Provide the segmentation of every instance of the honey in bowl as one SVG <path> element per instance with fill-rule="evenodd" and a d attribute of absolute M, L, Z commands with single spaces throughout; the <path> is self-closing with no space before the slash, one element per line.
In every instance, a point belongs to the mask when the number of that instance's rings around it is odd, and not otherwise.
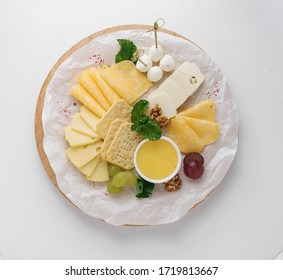
<path fill-rule="evenodd" d="M 156 141 L 152 141 L 144 140 L 137 148 L 135 155 L 135 164 L 137 171 L 141 177 L 151 182 L 156 183 L 160 183 L 165 182 L 169 180 L 174 176 L 175 176 L 179 169 L 181 164 L 181 157 L 179 149 L 173 141 L 165 137 L 160 137 L 162 138 Z"/>

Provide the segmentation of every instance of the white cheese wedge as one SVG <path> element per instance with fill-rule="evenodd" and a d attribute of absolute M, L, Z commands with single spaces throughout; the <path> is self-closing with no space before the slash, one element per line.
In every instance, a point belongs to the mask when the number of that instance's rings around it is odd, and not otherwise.
<path fill-rule="evenodd" d="M 102 145 L 102 141 L 98 141 L 98 142 L 91 144 L 87 146 L 71 147 L 66 151 L 67 155 L 70 160 L 75 166 L 79 168 L 86 164 L 91 160 L 97 156 L 99 153 L 100 155 L 100 150 Z"/>
<path fill-rule="evenodd" d="M 70 126 L 64 128 L 65 136 L 66 139 L 69 143 L 71 147 L 82 146 L 86 145 L 99 141 L 99 138 L 96 137 L 92 137 L 81 133 L 75 130 Z"/>
<path fill-rule="evenodd" d="M 96 133 L 91 129 L 83 119 L 78 111 L 74 116 L 71 123 L 71 127 L 75 130 L 86 135 L 93 137 L 98 137 Z"/>
<path fill-rule="evenodd" d="M 94 170 L 92 174 L 86 178 L 88 179 L 88 180 L 96 182 L 104 182 L 109 180 L 108 167 L 107 161 L 100 159 L 100 160 L 97 166 Z"/>
<path fill-rule="evenodd" d="M 175 72 L 169 77 L 169 79 L 173 79 L 175 81 L 182 87 L 187 98 L 190 96 L 197 90 L 204 80 L 204 77 L 200 70 L 200 69 L 195 63 L 185 62 L 180 66 L 179 66 Z"/>
<path fill-rule="evenodd" d="M 171 118 L 177 114 L 176 106 L 174 102 L 173 103 L 169 93 L 166 91 L 160 91 L 159 93 L 153 96 L 148 99 L 149 103 L 149 109 L 152 109 L 157 103 L 162 109 L 162 115 L 166 116 L 167 118 Z"/>
<path fill-rule="evenodd" d="M 82 173 L 88 176 L 90 176 L 93 172 L 97 166 L 99 162 L 99 161 L 101 158 L 99 154 L 87 163 L 78 169 L 82 172 Z"/>
<path fill-rule="evenodd" d="M 204 77 L 199 68 L 195 63 L 185 62 L 175 70 L 173 74 L 166 79 L 149 97 L 148 101 L 150 102 L 150 108 L 154 107 L 155 104 L 159 104 L 162 110 L 162 114 L 167 117 L 170 118 L 175 115 L 176 110 L 197 90 L 204 80 Z M 170 98 L 166 97 L 167 94 Z"/>
<path fill-rule="evenodd" d="M 151 97 L 152 97 L 159 94 L 160 92 L 164 92 L 165 91 L 169 94 L 172 101 L 175 105 L 176 109 L 177 108 L 183 104 L 186 100 L 187 98 L 184 92 L 184 91 L 178 83 L 172 79 L 166 79 L 159 87 L 159 88 L 154 91 L 150 96 Z"/>
<path fill-rule="evenodd" d="M 92 130 L 96 131 L 96 124 L 100 118 L 97 116 L 85 106 L 82 106 L 80 109 L 80 115 L 84 121 L 85 121 L 88 126 L 92 128 Z"/>

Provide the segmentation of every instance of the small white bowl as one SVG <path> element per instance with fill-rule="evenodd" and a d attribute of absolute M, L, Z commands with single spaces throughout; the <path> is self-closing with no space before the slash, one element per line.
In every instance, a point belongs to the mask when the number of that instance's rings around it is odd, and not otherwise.
<path fill-rule="evenodd" d="M 177 165 L 175 169 L 168 177 L 161 179 L 152 179 L 144 175 L 139 168 L 137 162 L 137 156 L 138 152 L 143 145 L 150 140 L 146 139 L 141 142 L 140 142 L 135 151 L 134 156 L 134 165 L 137 172 L 142 178 L 149 182 L 158 184 L 159 183 L 163 183 L 167 182 L 175 176 L 178 172 L 181 166 L 181 160 L 182 162 L 181 153 L 178 147 L 175 142 L 170 139 L 166 137 L 163 136 L 159 139 L 162 139 L 170 143 L 174 148 L 177 154 Z"/>

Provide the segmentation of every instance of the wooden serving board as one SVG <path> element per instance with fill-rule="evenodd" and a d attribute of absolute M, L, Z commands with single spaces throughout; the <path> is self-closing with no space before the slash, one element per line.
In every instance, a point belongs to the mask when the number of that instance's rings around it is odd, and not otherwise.
<path fill-rule="evenodd" d="M 38 152 L 42 163 L 49 177 L 55 186 L 62 194 L 67 200 L 71 202 L 61 190 L 58 185 L 55 174 L 50 164 L 43 147 L 43 141 L 44 135 L 42 123 L 42 114 L 46 90 L 54 74 L 59 66 L 74 52 L 80 48 L 87 44 L 94 39 L 100 36 L 118 31 L 140 29 L 148 30 L 152 29 L 152 26 L 146 25 L 125 25 L 113 27 L 100 31 L 89 36 L 80 41 L 69 49 L 68 51 L 61 56 L 49 73 L 41 88 L 38 99 L 36 108 L 35 117 L 35 135 Z M 191 42 L 190 40 L 186 38 L 181 35 L 169 30 L 163 28 L 159 28 L 157 32 L 163 32 L 177 37 L 182 38 Z"/>

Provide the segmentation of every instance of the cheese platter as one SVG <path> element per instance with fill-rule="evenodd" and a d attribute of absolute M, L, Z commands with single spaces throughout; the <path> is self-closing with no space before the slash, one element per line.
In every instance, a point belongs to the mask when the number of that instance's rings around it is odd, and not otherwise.
<path fill-rule="evenodd" d="M 204 199 L 220 182 L 228 171 L 237 150 L 237 139 L 238 119 L 237 108 L 224 76 L 219 68 L 201 48 L 181 35 L 163 28 L 158 28 L 158 46 L 154 43 L 153 34 L 147 31 L 153 27 L 145 25 L 128 25 L 111 28 L 91 35 L 74 46 L 61 57 L 52 69 L 42 87 L 37 104 L 35 120 L 35 131 L 38 151 L 42 162 L 51 181 L 69 201 L 90 216 L 103 220 L 113 225 L 153 225 L 169 223 L 179 220 L 192 208 Z"/>

